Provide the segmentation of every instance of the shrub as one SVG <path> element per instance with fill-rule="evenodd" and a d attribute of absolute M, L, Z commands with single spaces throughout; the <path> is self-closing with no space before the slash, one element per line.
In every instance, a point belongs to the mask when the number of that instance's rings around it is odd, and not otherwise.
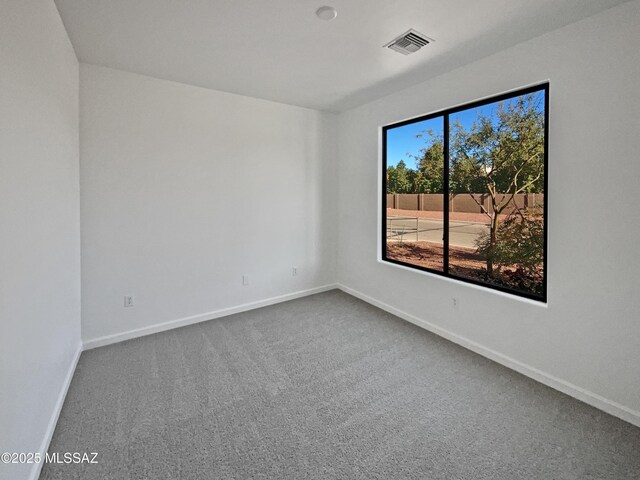
<path fill-rule="evenodd" d="M 493 255 L 494 262 L 502 266 L 513 266 L 518 268 L 510 274 L 520 271 L 517 276 L 536 274 L 543 262 L 544 242 L 544 225 L 539 211 L 528 211 L 524 212 L 518 212 L 504 220 L 498 227 Z M 489 233 L 485 233 L 476 242 L 479 254 L 486 258 L 489 251 Z"/>

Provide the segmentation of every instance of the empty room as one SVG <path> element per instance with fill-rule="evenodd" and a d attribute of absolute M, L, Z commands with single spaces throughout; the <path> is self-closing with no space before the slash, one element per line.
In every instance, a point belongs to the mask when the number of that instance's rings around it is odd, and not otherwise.
<path fill-rule="evenodd" d="M 640 179 L 640 0 L 0 0 L 0 480 L 404 479 L 425 480 L 640 480 Z"/>

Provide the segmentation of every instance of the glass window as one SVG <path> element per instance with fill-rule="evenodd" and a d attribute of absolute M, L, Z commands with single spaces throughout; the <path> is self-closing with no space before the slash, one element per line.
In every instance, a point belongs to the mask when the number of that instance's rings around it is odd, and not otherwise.
<path fill-rule="evenodd" d="M 383 127 L 383 260 L 404 265 L 546 302 L 546 210 L 548 107 L 548 83 L 392 125 Z"/>

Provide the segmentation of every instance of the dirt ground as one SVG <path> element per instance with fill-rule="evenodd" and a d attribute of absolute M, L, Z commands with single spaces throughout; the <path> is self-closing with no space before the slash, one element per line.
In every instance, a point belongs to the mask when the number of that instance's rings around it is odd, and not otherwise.
<path fill-rule="evenodd" d="M 443 246 L 429 242 L 389 242 L 387 245 L 387 256 L 388 258 L 436 270 L 443 270 Z M 475 252 L 475 250 L 451 246 L 449 250 L 450 259 L 449 263 L 449 267 L 452 272 L 465 277 L 477 278 L 476 270 L 484 270 L 485 263 Z"/>
<path fill-rule="evenodd" d="M 542 270 L 533 276 L 528 275 L 525 279 L 512 276 L 513 269 L 505 269 L 501 272 L 496 272 L 492 277 L 487 277 L 485 261 L 472 249 L 456 247 L 451 246 L 449 250 L 449 272 L 453 275 L 463 278 L 471 279 L 506 287 L 529 293 L 540 294 L 542 290 Z M 439 271 L 443 271 L 443 247 L 437 243 L 424 242 L 387 242 L 387 258 L 390 259 Z"/>

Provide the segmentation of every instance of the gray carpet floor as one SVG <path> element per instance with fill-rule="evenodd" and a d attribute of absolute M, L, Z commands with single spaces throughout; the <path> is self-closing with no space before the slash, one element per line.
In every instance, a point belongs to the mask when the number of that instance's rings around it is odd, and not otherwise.
<path fill-rule="evenodd" d="M 316 479 L 537 479 L 640 479 L 640 429 L 533 381 L 339 291 L 325 293 L 84 352 L 81 357 L 50 447 L 50 452 L 98 452 L 98 464 L 45 464 L 40 479 Z"/>

